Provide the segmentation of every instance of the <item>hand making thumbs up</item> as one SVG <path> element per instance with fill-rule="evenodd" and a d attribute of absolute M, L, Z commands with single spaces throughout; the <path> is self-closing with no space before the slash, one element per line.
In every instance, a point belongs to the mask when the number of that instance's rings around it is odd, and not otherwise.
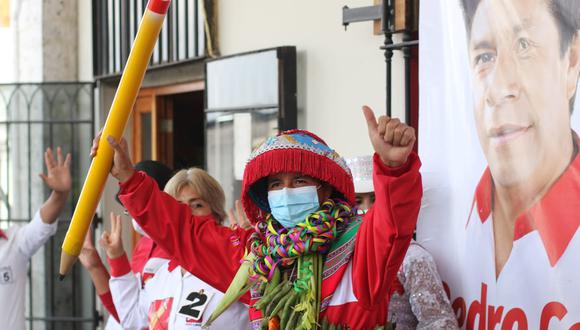
<path fill-rule="evenodd" d="M 396 118 L 390 118 L 386 116 L 380 116 L 377 122 L 372 109 L 367 106 L 363 106 L 363 112 L 367 123 L 369 136 L 374 149 L 386 166 L 393 167 L 397 167 L 406 163 L 409 155 L 412 151 L 416 138 L 414 129 Z"/>

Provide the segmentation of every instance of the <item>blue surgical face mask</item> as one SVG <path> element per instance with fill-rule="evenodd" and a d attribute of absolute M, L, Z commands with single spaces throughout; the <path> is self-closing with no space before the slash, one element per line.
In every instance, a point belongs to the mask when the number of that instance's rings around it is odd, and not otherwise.
<path fill-rule="evenodd" d="M 272 215 L 281 225 L 288 229 L 295 227 L 299 223 L 303 222 L 307 216 L 318 210 L 320 206 L 318 198 L 317 188 L 314 186 L 304 186 L 306 187 L 294 188 L 286 188 L 279 190 L 273 190 L 268 192 L 268 200 Z"/>

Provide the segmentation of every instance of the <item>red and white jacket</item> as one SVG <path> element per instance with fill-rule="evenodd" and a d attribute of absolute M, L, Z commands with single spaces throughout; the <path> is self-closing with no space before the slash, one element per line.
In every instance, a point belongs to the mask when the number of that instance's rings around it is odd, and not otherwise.
<path fill-rule="evenodd" d="M 419 157 L 413 153 L 406 164 L 398 168 L 387 168 L 375 154 L 373 179 L 376 198 L 375 206 L 366 214 L 353 241 L 346 245 L 352 248 L 351 253 L 337 253 L 336 259 L 327 255 L 322 286 L 322 311 L 320 317 L 325 318 L 332 324 L 344 324 L 353 329 L 370 329 L 385 323 L 392 284 L 395 279 L 408 247 L 416 224 L 422 193 Z M 244 252 L 244 247 L 250 232 L 239 229 L 233 230 L 218 225 L 212 217 L 194 217 L 187 206 L 176 201 L 170 196 L 160 191 L 150 178 L 142 173 L 136 172 L 131 179 L 121 185 L 120 198 L 129 212 L 150 237 L 174 257 L 177 262 L 194 275 L 224 293 L 238 269 Z M 249 296 L 245 295 L 241 301 L 248 303 Z M 335 264 L 329 264 L 329 259 Z"/>
<path fill-rule="evenodd" d="M 184 270 L 175 263 L 168 260 L 150 259 L 150 261 L 161 261 L 155 274 L 147 280 L 142 290 L 135 287 L 135 277 L 130 269 L 126 256 L 111 260 L 111 270 L 112 276 L 109 282 L 113 299 L 118 311 L 121 324 L 124 329 L 201 329 L 201 325 L 213 311 L 222 297 L 222 293 Z M 248 329 L 248 306 L 238 302 L 229 308 L 218 321 L 214 323 L 210 329 Z"/>
<path fill-rule="evenodd" d="M 143 236 L 136 245 L 133 251 L 133 256 L 130 265 L 131 275 L 133 275 L 130 282 L 125 283 L 128 291 L 133 293 L 133 297 L 138 297 L 139 293 L 147 280 L 153 276 L 160 266 L 170 259 L 169 255 L 156 244 L 149 237 Z M 107 329 L 121 329 L 120 318 L 119 313 L 123 316 L 130 312 L 130 304 L 126 304 L 125 301 L 120 303 L 118 309 L 113 298 L 111 291 L 98 295 L 104 306 L 114 319 L 107 322 Z M 125 269 L 124 261 L 122 266 L 115 266 L 117 261 L 108 259 L 112 272 L 119 273 L 119 268 L 124 275 Z"/>

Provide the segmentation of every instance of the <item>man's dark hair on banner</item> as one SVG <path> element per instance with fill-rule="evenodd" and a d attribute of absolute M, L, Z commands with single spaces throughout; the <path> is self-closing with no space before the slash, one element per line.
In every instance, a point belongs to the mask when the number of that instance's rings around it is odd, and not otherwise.
<path fill-rule="evenodd" d="M 561 34 L 560 47 L 561 55 L 564 55 L 571 41 L 580 28 L 580 1 L 576 0 L 545 0 L 555 20 Z M 463 9 L 466 28 L 468 36 L 470 35 L 473 18 L 478 7 L 482 0 L 460 0 Z"/>
<path fill-rule="evenodd" d="M 574 38 L 577 37 L 580 29 L 580 0 L 538 0 L 544 1 L 547 9 L 553 17 L 560 36 L 560 56 L 563 57 L 569 49 Z M 460 0 L 460 4 L 463 10 L 464 18 L 468 40 L 471 39 L 471 34 L 473 26 L 473 21 L 478 8 L 484 0 Z M 569 101 L 569 105 L 570 115 L 574 110 L 575 94 Z"/>

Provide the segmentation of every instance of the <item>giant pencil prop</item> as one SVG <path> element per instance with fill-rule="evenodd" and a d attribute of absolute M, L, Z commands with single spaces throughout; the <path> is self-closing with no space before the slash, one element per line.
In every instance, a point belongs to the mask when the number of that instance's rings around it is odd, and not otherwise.
<path fill-rule="evenodd" d="M 69 272 L 81 251 L 82 245 L 103 190 L 112 163 L 114 152 L 106 140 L 109 135 L 119 140 L 122 135 L 133 106 L 161 28 L 171 0 L 149 0 L 148 4 L 142 19 L 124 71 L 111 107 L 99 142 L 98 153 L 92 162 L 73 215 L 71 223 L 63 243 L 59 273 L 61 279 Z"/>

